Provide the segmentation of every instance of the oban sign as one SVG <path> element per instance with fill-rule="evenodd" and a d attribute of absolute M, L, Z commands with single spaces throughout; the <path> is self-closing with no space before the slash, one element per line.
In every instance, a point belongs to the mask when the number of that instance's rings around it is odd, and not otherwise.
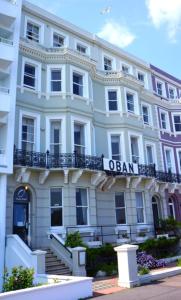
<path fill-rule="evenodd" d="M 122 161 L 112 160 L 108 160 L 110 159 L 103 158 L 103 162 L 104 170 L 112 171 L 114 172 L 118 172 L 126 174 L 138 174 L 138 164 L 134 163 L 130 163 Z"/>

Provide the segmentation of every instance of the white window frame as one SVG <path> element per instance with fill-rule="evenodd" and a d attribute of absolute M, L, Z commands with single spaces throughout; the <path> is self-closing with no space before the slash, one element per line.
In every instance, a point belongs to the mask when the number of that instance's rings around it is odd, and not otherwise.
<path fill-rule="evenodd" d="M 175 134 L 180 134 L 181 132 L 181 131 L 176 131 L 175 128 L 174 116 L 180 116 L 180 121 L 181 119 L 181 113 L 180 112 L 176 113 L 178 112 L 175 112 L 171 114 L 172 118 L 173 129 Z"/>
<path fill-rule="evenodd" d="M 136 191 L 135 194 L 135 205 L 136 203 L 136 194 L 137 192 L 142 194 L 143 204 L 143 212 L 144 222 L 137 222 L 137 224 L 146 224 L 146 211 L 145 200 L 144 193 L 141 191 Z M 136 219 L 137 217 L 137 208 L 141 208 L 142 207 L 137 207 L 137 204 L 136 206 Z"/>
<path fill-rule="evenodd" d="M 75 39 L 74 42 L 74 47 L 77 53 L 81 54 L 82 55 L 90 56 L 90 45 L 81 40 L 77 39 Z M 77 49 L 77 45 L 78 45 L 82 46 L 86 48 L 86 52 L 84 53 L 78 51 Z"/>
<path fill-rule="evenodd" d="M 116 70 L 116 61 L 115 57 L 111 56 L 109 53 L 103 52 L 102 55 L 102 70 L 105 72 L 111 72 Z M 111 60 L 112 62 L 112 69 L 110 70 L 105 70 L 104 67 L 104 57 L 106 57 L 106 58 Z"/>
<path fill-rule="evenodd" d="M 72 93 L 73 97 L 77 97 L 89 99 L 89 77 L 88 72 L 81 69 L 73 66 L 71 64 L 70 69 L 70 87 L 71 95 Z M 73 74 L 74 72 L 79 74 L 83 76 L 83 96 L 73 94 Z"/>
<path fill-rule="evenodd" d="M 112 159 L 112 153 L 111 140 L 111 136 L 115 135 L 119 135 L 120 137 L 121 153 L 121 157 L 122 161 L 125 161 L 126 159 L 125 145 L 124 138 L 124 132 L 119 130 L 120 129 L 114 129 L 116 130 L 111 130 L 107 132 L 108 147 L 108 151 L 109 159 Z"/>
<path fill-rule="evenodd" d="M 144 77 L 144 81 L 142 82 L 141 80 L 140 82 L 143 83 L 145 88 L 148 89 L 148 74 L 140 69 L 136 69 L 136 76 L 139 82 L 138 76 L 139 73 L 143 75 Z"/>
<path fill-rule="evenodd" d="M 180 175 L 181 173 L 181 166 L 179 160 L 180 162 L 179 155 L 179 151 L 181 154 L 181 148 L 177 148 L 176 150 L 177 160 L 177 165 Z"/>
<path fill-rule="evenodd" d="M 166 131 L 170 131 L 170 121 L 168 111 L 162 110 L 164 109 L 159 109 L 160 121 L 160 126 L 161 130 Z M 163 112 L 166 116 L 166 129 L 162 128 L 162 127 L 161 112 L 162 114 Z"/>
<path fill-rule="evenodd" d="M 59 49 L 69 47 L 69 39 L 68 35 L 64 32 L 56 29 L 55 28 L 51 28 L 51 47 L 57 49 Z M 53 37 L 54 33 L 63 37 L 64 39 L 64 45 L 61 47 L 54 47 L 53 44 Z"/>
<path fill-rule="evenodd" d="M 40 152 L 40 114 L 34 113 L 28 111 L 20 110 L 19 115 L 19 131 L 18 148 L 21 149 L 22 137 L 22 121 L 23 117 L 28 118 L 34 119 L 34 139 L 35 137 L 34 144 L 34 151 L 39 152 Z"/>
<path fill-rule="evenodd" d="M 85 143 L 85 155 L 91 155 L 92 151 L 91 132 L 91 124 L 90 120 L 89 120 L 85 118 L 75 116 L 71 116 L 71 136 L 72 154 L 74 151 L 74 123 L 78 123 L 79 124 L 84 125 Z"/>
<path fill-rule="evenodd" d="M 172 86 L 173 85 L 168 84 L 168 98 L 171 100 L 173 100 L 177 98 L 177 91 L 176 87 Z M 174 98 L 171 98 L 170 96 L 169 89 L 173 89 L 174 93 Z"/>
<path fill-rule="evenodd" d="M 143 122 L 145 125 L 153 126 L 152 110 L 152 106 L 149 104 L 145 102 L 141 102 L 142 116 L 143 117 L 143 106 L 147 107 L 148 109 L 148 123 L 145 123 L 144 120 L 143 118 Z"/>
<path fill-rule="evenodd" d="M 105 91 L 106 107 L 106 111 L 110 113 L 115 113 L 122 112 L 122 108 L 121 95 L 121 88 L 117 86 L 107 86 L 106 88 L 105 86 Z M 117 93 L 117 110 L 113 111 L 111 110 L 110 112 L 109 108 L 109 104 L 108 93 L 110 91 L 116 91 Z"/>
<path fill-rule="evenodd" d="M 121 71 L 125 74 L 128 74 L 133 75 L 133 69 L 132 65 L 128 64 L 127 62 L 121 61 L 120 63 L 120 67 Z M 128 72 L 123 71 L 122 68 L 124 66 L 128 68 Z"/>
<path fill-rule="evenodd" d="M 34 60 L 24 57 L 22 57 L 22 63 L 21 80 L 21 86 L 22 88 L 26 88 L 30 91 L 39 92 L 41 91 L 41 63 L 38 62 Z M 35 89 L 32 88 L 27 86 L 24 86 L 24 72 L 25 64 L 29 64 L 35 67 Z"/>
<path fill-rule="evenodd" d="M 165 82 L 161 80 L 158 78 L 155 79 L 156 91 L 157 95 L 162 98 L 162 97 L 165 98 L 166 98 L 166 95 Z M 158 94 L 157 83 L 161 83 L 162 85 L 162 95 Z"/>
<path fill-rule="evenodd" d="M 139 155 L 139 164 L 144 164 L 145 162 L 144 157 L 144 153 L 143 138 L 142 134 L 138 134 L 137 132 L 132 131 L 128 131 L 129 145 L 129 152 L 130 162 L 132 162 L 132 158 L 131 143 L 131 137 L 134 137 L 138 139 L 138 143 Z"/>
<path fill-rule="evenodd" d="M 45 140 L 46 150 L 50 151 L 50 143 L 51 125 L 51 121 L 61 121 L 61 131 L 62 143 L 61 150 L 62 148 L 62 153 L 66 153 L 66 119 L 65 115 L 61 114 L 54 114 L 46 116 L 46 135 Z"/>
<path fill-rule="evenodd" d="M 170 206 L 172 206 L 173 210 L 173 218 L 176 219 L 175 211 L 175 207 L 174 202 L 171 196 L 170 198 L 169 196 L 168 200 L 169 213 L 170 215 Z M 169 200 L 171 200 L 171 202 L 170 204 Z"/>
<path fill-rule="evenodd" d="M 152 148 L 153 162 L 156 166 L 156 168 L 158 164 L 157 160 L 157 156 L 156 147 L 155 143 L 149 141 L 145 141 L 145 145 L 146 159 L 146 163 L 148 164 L 147 148 L 147 146 L 151 146 Z"/>
<path fill-rule="evenodd" d="M 87 207 L 86 205 L 87 209 L 87 225 L 77 225 L 76 223 L 76 227 L 81 227 L 79 228 L 83 227 L 90 226 L 90 207 L 89 192 L 89 187 L 83 186 L 76 186 L 75 189 L 75 209 L 77 208 L 76 201 L 76 189 L 86 189 L 87 193 Z M 75 211 L 76 221 L 77 224 L 77 215 Z M 80 207 L 86 207 L 84 206 L 77 206 Z"/>
<path fill-rule="evenodd" d="M 123 191 L 119 191 L 121 192 L 115 192 L 114 197 L 115 211 L 115 222 L 118 227 L 119 225 L 122 226 L 127 225 L 127 210 L 125 198 L 125 192 Z M 124 209 L 125 211 L 125 223 L 119 224 L 121 223 L 117 223 L 116 212 L 117 209 Z M 119 193 L 123 193 L 124 197 L 124 207 L 116 207 L 116 194 L 121 194 Z"/>
<path fill-rule="evenodd" d="M 64 191 L 62 186 L 51 186 L 49 189 L 49 197 L 50 201 L 49 199 L 50 209 L 50 228 L 51 232 L 55 232 L 54 231 L 56 232 L 64 228 Z M 62 191 L 62 206 L 57 206 L 60 207 L 62 208 L 62 226 L 51 226 L 51 208 L 54 208 L 51 205 L 51 189 L 57 189 L 55 188 L 63 190 Z"/>
<path fill-rule="evenodd" d="M 139 115 L 140 113 L 139 105 L 138 94 L 137 92 L 133 90 L 128 88 L 124 88 L 124 93 L 125 101 L 126 109 L 127 113 L 132 114 L 134 114 Z M 127 104 L 127 93 L 132 94 L 134 99 L 134 112 L 128 111 Z"/>
<path fill-rule="evenodd" d="M 26 36 L 27 26 L 28 22 L 29 22 L 39 27 L 39 42 L 33 41 L 32 39 L 32 41 L 28 39 L 28 41 L 35 43 L 42 44 L 44 43 L 44 23 L 41 22 L 36 19 L 33 18 L 26 15 L 25 14 L 25 18 L 24 33 L 24 38 L 28 38 Z"/>
<path fill-rule="evenodd" d="M 176 173 L 175 159 L 174 156 L 174 149 L 172 147 L 164 146 L 164 154 L 165 162 L 166 172 L 168 172 L 168 168 L 166 156 L 166 150 L 170 151 L 171 155 L 171 163 L 172 169 L 171 173 Z"/>
<path fill-rule="evenodd" d="M 47 78 L 46 91 L 48 94 L 55 95 L 59 94 L 67 92 L 66 91 L 66 78 L 65 69 L 65 65 L 57 64 L 49 64 L 51 65 L 47 65 Z M 51 91 L 51 70 L 61 70 L 61 89 L 62 87 L 61 91 Z"/>

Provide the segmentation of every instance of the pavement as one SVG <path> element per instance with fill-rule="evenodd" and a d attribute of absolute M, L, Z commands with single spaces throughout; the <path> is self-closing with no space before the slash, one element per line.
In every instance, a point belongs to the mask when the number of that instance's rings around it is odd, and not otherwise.
<path fill-rule="evenodd" d="M 179 276 L 175 276 L 153 282 L 153 283 L 134 288 L 130 289 L 122 289 L 117 286 L 117 279 L 113 278 L 105 280 L 100 280 L 93 283 L 94 289 L 94 299 L 97 298 L 97 300 L 181 300 L 181 275 L 177 275 Z"/>

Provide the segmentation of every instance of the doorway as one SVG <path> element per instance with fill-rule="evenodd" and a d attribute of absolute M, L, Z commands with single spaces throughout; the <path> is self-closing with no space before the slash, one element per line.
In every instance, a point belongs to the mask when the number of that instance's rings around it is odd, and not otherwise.
<path fill-rule="evenodd" d="M 30 241 L 30 224 L 29 220 L 30 214 L 30 192 L 27 186 L 26 187 L 22 186 L 21 186 L 16 189 L 16 190 L 14 194 L 13 219 L 13 234 L 17 234 L 25 243 L 29 245 Z"/>

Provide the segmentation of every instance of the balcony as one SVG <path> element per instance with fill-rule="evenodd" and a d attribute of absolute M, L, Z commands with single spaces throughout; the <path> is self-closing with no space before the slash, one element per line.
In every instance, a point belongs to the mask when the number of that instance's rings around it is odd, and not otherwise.
<path fill-rule="evenodd" d="M 10 100 L 9 89 L 5 87 L 1 87 L 0 85 L 0 117 L 4 116 L 4 115 L 10 111 Z"/>
<path fill-rule="evenodd" d="M 2 23 L 7 22 L 5 23 L 9 26 L 11 26 L 18 14 L 18 8 L 17 1 L 13 0 L 2 0 L 0 6 L 0 11 L 1 11 L 0 15 L 3 15 L 0 18 Z M 6 17 L 6 21 L 4 21 L 3 17 Z"/>
<path fill-rule="evenodd" d="M 30 151 L 21 150 L 15 148 L 14 153 L 14 165 L 34 168 L 55 169 L 72 168 L 72 169 L 76 168 L 92 170 L 104 171 L 103 166 L 103 157 L 92 156 L 73 153 L 52 154 L 47 151 L 46 153 Z M 168 172 L 158 171 L 155 170 L 155 165 L 148 165 L 138 164 L 138 174 L 136 175 L 132 174 L 128 174 L 117 172 L 106 171 L 107 175 L 114 176 L 135 176 L 150 177 L 154 178 L 158 181 L 165 183 L 181 183 L 181 175 Z"/>

